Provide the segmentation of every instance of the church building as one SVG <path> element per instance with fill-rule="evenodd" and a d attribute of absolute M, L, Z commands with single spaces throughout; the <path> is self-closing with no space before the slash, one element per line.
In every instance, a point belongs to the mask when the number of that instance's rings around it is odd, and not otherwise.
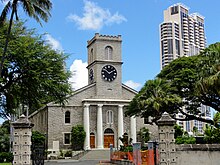
<path fill-rule="evenodd" d="M 122 39 L 120 35 L 117 36 L 101 35 L 97 32 L 94 37 L 87 42 L 88 58 L 88 85 L 77 90 L 72 95 L 68 97 L 67 102 L 64 107 L 57 104 L 51 103 L 48 104 L 44 107 L 30 115 L 29 119 L 34 123 L 34 130 L 37 130 L 47 135 L 47 140 L 48 150 L 53 150 L 56 148 L 63 149 L 67 149 L 71 148 L 71 131 L 72 127 L 79 124 L 84 126 L 84 128 L 86 135 L 84 146 L 84 150 L 109 148 L 110 143 L 115 147 L 119 147 L 121 143 L 118 138 L 125 134 L 135 142 L 137 141 L 137 133 L 142 127 L 146 126 L 143 118 L 125 117 L 125 111 L 130 102 L 137 93 L 134 89 L 122 84 L 122 55 L 121 47 Z"/>

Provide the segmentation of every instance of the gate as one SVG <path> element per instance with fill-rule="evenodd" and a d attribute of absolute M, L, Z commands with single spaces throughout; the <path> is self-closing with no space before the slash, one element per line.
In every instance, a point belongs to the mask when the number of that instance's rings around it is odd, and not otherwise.
<path fill-rule="evenodd" d="M 44 160 L 46 155 L 45 154 L 45 145 L 43 144 L 32 144 L 32 149 L 31 147 L 32 151 L 32 156 L 31 154 L 32 161 L 32 165 L 44 165 Z"/>

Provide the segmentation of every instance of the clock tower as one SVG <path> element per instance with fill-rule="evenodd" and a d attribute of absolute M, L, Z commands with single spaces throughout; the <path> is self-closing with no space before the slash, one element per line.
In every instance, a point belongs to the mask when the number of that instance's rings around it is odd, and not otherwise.
<path fill-rule="evenodd" d="M 96 94 L 95 98 L 106 98 L 117 99 L 121 98 L 122 94 L 122 81 L 121 83 L 122 77 L 121 70 L 122 66 L 121 53 L 121 44 L 122 40 L 120 35 L 117 36 L 101 35 L 97 32 L 94 37 L 90 40 L 87 42 L 88 58 L 88 67 L 87 65 L 88 73 L 88 77 L 89 84 L 95 84 L 96 86 L 95 90 Z"/>

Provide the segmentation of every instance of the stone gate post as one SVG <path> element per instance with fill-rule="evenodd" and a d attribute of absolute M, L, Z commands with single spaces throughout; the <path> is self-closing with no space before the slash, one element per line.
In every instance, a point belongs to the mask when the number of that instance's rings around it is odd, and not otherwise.
<path fill-rule="evenodd" d="M 160 120 L 158 120 L 159 144 L 159 149 L 160 165 L 176 165 L 176 152 L 175 143 L 174 132 L 175 134 L 174 127 L 176 121 L 170 117 L 168 113 L 165 112 L 162 116 Z"/>
<path fill-rule="evenodd" d="M 13 137 L 14 135 L 13 150 L 13 155 L 14 157 L 13 164 L 20 165 L 31 165 L 31 136 L 32 134 L 31 129 L 33 126 L 33 124 L 23 115 L 21 115 L 19 119 L 16 121 L 12 123 L 13 129 L 14 127 L 14 132 Z"/>

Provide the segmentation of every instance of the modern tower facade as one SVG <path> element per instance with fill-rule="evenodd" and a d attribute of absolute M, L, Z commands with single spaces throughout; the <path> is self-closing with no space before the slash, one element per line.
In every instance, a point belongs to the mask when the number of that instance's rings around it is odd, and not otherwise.
<path fill-rule="evenodd" d="M 160 24 L 160 59 L 161 69 L 167 65 L 173 60 L 180 57 L 197 55 L 198 53 L 206 47 L 206 39 L 204 31 L 204 17 L 197 13 L 189 14 L 189 8 L 180 3 L 171 6 L 166 10 L 164 12 L 164 22 Z M 178 124 L 183 127 L 185 131 L 191 132 L 194 126 L 197 127 L 199 132 L 202 133 L 204 125 L 204 123 L 197 121 L 187 121 L 185 122 L 181 121 L 177 121 Z M 210 107 L 205 106 L 201 105 L 200 109 L 206 118 L 211 118 Z M 179 118 L 183 117 L 182 113 L 177 115 Z"/>
<path fill-rule="evenodd" d="M 204 31 L 204 17 L 197 13 L 189 14 L 189 8 L 184 5 L 179 3 L 169 7 L 168 9 L 164 11 L 164 21 L 160 26 L 160 51 L 161 69 L 175 59 L 184 56 L 190 56 L 198 54 L 200 51 L 204 49 L 206 45 L 206 41 Z"/>

